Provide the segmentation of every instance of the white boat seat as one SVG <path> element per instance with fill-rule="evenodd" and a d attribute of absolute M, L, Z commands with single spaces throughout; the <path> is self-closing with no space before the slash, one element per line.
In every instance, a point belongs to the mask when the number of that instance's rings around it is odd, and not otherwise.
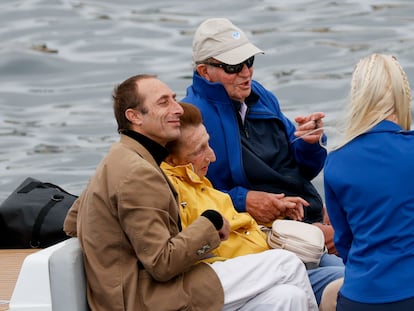
<path fill-rule="evenodd" d="M 86 295 L 86 279 L 84 270 L 82 253 L 78 238 L 73 238 L 68 240 L 64 247 L 60 248 L 51 254 L 49 263 L 50 279 L 52 306 L 52 310 L 61 311 L 85 311 L 89 310 Z"/>
<path fill-rule="evenodd" d="M 82 253 L 79 242 L 77 238 L 71 238 L 35 253 L 30 255 L 25 258 L 10 301 L 9 306 L 9 311 L 89 311 L 86 295 L 86 280 L 84 272 Z"/>

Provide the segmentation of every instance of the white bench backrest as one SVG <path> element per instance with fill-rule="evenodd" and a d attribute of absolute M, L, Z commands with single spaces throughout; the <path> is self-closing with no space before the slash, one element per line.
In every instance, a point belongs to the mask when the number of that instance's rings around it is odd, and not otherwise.
<path fill-rule="evenodd" d="M 9 311 L 89 311 L 86 296 L 86 281 L 83 264 L 82 252 L 77 238 L 71 238 L 35 253 L 26 257 L 24 261 L 12 296 L 9 305 Z"/>

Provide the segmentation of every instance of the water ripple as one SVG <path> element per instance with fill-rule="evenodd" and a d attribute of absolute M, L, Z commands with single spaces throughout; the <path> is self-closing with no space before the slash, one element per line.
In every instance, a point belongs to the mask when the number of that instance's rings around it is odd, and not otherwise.
<path fill-rule="evenodd" d="M 191 53 L 192 36 L 199 23 L 208 17 L 228 17 L 245 30 L 252 41 L 265 51 L 265 55 L 256 57 L 254 77 L 279 96 L 283 111 L 290 117 L 319 110 L 327 112 L 326 125 L 333 127 L 346 101 L 351 71 L 357 60 L 373 52 L 389 53 L 397 56 L 407 72 L 411 82 L 414 78 L 414 5 L 411 0 L 399 1 L 352 0 L 338 1 L 301 0 L 280 1 L 266 0 L 192 1 L 164 0 L 143 1 L 129 0 L 112 1 L 106 0 L 3 0 L 0 5 L 0 202 L 25 178 L 30 176 L 59 184 L 76 194 L 80 193 L 96 166 L 111 144 L 117 140 L 116 126 L 112 111 L 111 94 L 114 85 L 136 73 L 155 73 L 177 92 L 179 98 L 183 96 L 192 74 Z M 336 133 L 332 130 L 329 134 L 334 141 Z"/>

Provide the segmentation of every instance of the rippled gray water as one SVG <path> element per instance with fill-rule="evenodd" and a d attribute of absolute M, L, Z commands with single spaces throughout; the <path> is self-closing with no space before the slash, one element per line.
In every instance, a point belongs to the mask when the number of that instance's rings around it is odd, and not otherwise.
<path fill-rule="evenodd" d="M 67 0 L 2 0 L 0 4 L 0 203 L 25 178 L 29 176 L 58 184 L 74 194 L 79 194 L 101 159 L 117 136 L 110 95 L 115 84 L 136 73 L 155 73 L 182 97 L 192 75 L 191 58 L 192 35 L 198 24 L 208 17 L 227 17 L 247 32 L 252 41 L 267 53 L 256 58 L 254 77 L 276 93 L 286 114 L 291 117 L 316 111 L 326 111 L 327 134 L 334 142 L 336 133 L 332 130 L 346 100 L 351 72 L 357 60 L 373 52 L 395 54 L 406 70 L 412 85 L 414 85 L 414 2 L 393 0 L 384 1 L 264 0 L 189 1 L 167 0 L 122 0 L 118 1 L 100 0 L 77 1 Z M 320 188 L 321 175 L 315 181 Z"/>

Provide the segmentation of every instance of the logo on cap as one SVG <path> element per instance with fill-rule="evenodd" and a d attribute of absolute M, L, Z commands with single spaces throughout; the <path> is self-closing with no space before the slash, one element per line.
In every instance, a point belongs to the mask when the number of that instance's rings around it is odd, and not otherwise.
<path fill-rule="evenodd" d="M 238 40 L 239 38 L 240 40 L 240 32 L 236 31 L 235 30 L 232 34 L 232 36 L 233 38 Z"/>

